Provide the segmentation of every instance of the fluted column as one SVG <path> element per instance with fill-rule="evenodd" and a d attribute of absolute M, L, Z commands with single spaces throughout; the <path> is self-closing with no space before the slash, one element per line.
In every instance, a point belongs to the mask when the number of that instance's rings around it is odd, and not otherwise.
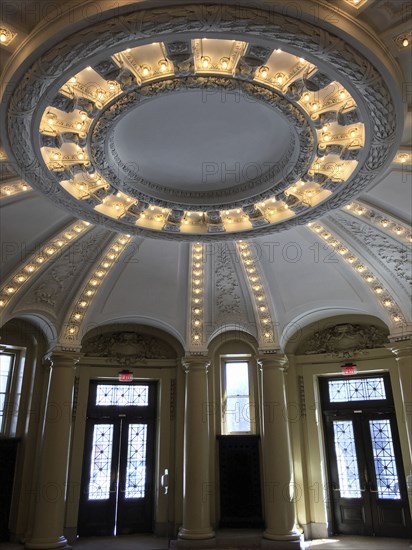
<path fill-rule="evenodd" d="M 199 540 L 214 538 L 214 533 L 210 524 L 210 487 L 209 442 L 208 387 L 207 374 L 209 363 L 205 357 L 187 357 L 182 361 L 186 373 L 185 390 L 184 450 L 183 477 L 183 525 L 179 532 L 179 539 Z"/>
<path fill-rule="evenodd" d="M 263 547 L 281 549 L 300 548 L 300 535 L 295 529 L 295 508 L 293 498 L 293 474 L 291 448 L 287 412 L 287 406 L 284 375 L 287 362 L 286 356 L 274 354 L 267 354 L 258 359 L 261 368 L 262 406 L 262 445 L 266 528 L 264 534 Z"/>
<path fill-rule="evenodd" d="M 405 422 L 408 440 L 408 445 L 410 456 L 412 456 L 412 340 L 404 340 L 406 341 L 395 342 L 387 346 L 395 355 L 398 366 L 398 370 L 402 396 L 404 422 Z"/>
<path fill-rule="evenodd" d="M 30 549 L 49 549 L 67 547 L 67 541 L 63 535 L 66 500 L 67 475 L 70 441 L 75 368 L 78 358 L 69 353 L 54 353 L 51 359 L 51 368 L 46 408 L 43 429 L 43 435 L 37 486 L 38 497 L 36 502 L 33 532 L 25 546 Z"/>

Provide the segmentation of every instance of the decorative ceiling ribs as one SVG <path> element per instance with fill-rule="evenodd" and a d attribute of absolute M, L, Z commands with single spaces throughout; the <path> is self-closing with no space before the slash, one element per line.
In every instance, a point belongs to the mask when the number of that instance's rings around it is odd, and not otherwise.
<path fill-rule="evenodd" d="M 58 232 L 55 236 L 39 247 L 39 249 L 21 264 L 8 278 L 2 285 L 0 289 L 0 313 L 3 314 L 17 295 L 23 286 L 27 286 L 27 283 L 41 270 L 59 255 L 63 253 L 68 246 L 73 244 L 79 237 L 92 228 L 89 222 L 79 220 L 69 225 L 66 229 Z"/>
<path fill-rule="evenodd" d="M 238 255 L 242 264 L 254 306 L 259 339 L 259 347 L 263 349 L 273 349 L 278 347 L 276 325 L 271 313 L 268 296 L 266 294 L 261 273 L 254 256 L 253 247 L 247 242 L 241 240 L 236 243 Z"/>
<path fill-rule="evenodd" d="M 350 267 L 367 285 L 370 290 L 376 296 L 379 303 L 387 312 L 393 332 L 397 332 L 404 331 L 407 327 L 407 322 L 402 312 L 402 308 L 389 290 L 387 289 L 377 273 L 360 254 L 354 252 L 347 244 L 342 241 L 330 227 L 327 228 L 319 222 L 310 222 L 307 227 L 322 239 L 330 249 L 340 255 Z"/>
<path fill-rule="evenodd" d="M 205 320 L 205 301 L 204 297 L 205 285 L 205 245 L 198 243 L 194 243 L 190 245 L 190 259 L 189 282 L 188 288 L 189 292 L 188 299 L 189 303 L 188 307 L 189 311 L 188 320 L 188 341 L 189 349 L 193 352 L 198 351 L 202 352 L 206 348 L 204 318 Z"/>
<path fill-rule="evenodd" d="M 119 235 L 113 238 L 111 242 L 101 254 L 97 267 L 93 268 L 92 273 L 88 275 L 86 283 L 79 292 L 65 318 L 61 335 L 60 336 L 60 341 L 74 346 L 80 344 L 83 335 L 82 329 L 87 312 L 98 293 L 100 288 L 113 268 L 120 262 L 125 251 L 132 238 L 130 235 Z"/>

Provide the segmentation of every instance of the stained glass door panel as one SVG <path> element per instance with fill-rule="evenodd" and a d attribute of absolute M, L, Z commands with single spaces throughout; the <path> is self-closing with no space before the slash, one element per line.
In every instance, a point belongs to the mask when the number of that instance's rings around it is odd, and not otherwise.
<path fill-rule="evenodd" d="M 383 414 L 379 412 L 371 412 L 364 415 L 363 422 L 363 436 L 367 444 L 367 457 L 369 468 L 369 489 L 371 496 L 374 533 L 380 536 L 407 537 L 412 536 L 412 527 L 407 495 L 407 491 L 395 414 L 391 413 Z"/>
<path fill-rule="evenodd" d="M 155 384 L 126 384 L 91 383 L 85 441 L 81 497 L 79 509 L 78 532 L 80 536 L 88 536 L 97 535 L 112 536 L 152 531 L 155 422 L 156 409 Z"/>
<path fill-rule="evenodd" d="M 333 490 L 340 491 L 340 498 L 361 498 L 361 492 L 359 472 L 358 461 L 355 442 L 353 426 L 353 422 L 348 420 L 338 420 L 333 421 L 335 452 L 337 464 L 339 487 Z"/>
<path fill-rule="evenodd" d="M 150 420 L 146 422 L 131 422 L 123 420 L 122 447 L 124 451 L 121 456 L 120 463 L 119 490 L 119 512 L 117 518 L 117 528 L 119 534 L 129 534 L 137 531 L 144 532 L 152 531 L 153 485 L 154 432 L 154 422 Z"/>
<path fill-rule="evenodd" d="M 359 419 L 352 413 L 338 415 L 336 411 L 329 413 L 325 412 L 325 438 L 327 443 L 329 476 L 330 482 L 331 509 L 333 516 L 331 523 L 335 532 L 350 535 L 373 535 L 373 530 L 370 500 L 370 495 L 366 489 L 365 472 L 366 466 L 362 442 L 358 435 Z"/>
<path fill-rule="evenodd" d="M 387 377 L 381 375 L 352 379 L 343 379 L 337 378 L 321 381 L 321 388 L 329 484 L 331 533 L 340 533 L 350 535 L 371 535 L 391 537 L 411 537 L 412 529 L 401 450 L 390 384 Z"/>

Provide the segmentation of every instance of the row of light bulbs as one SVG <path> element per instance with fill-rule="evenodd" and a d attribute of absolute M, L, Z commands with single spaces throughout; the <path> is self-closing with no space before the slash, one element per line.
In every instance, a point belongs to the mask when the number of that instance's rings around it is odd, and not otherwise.
<path fill-rule="evenodd" d="M 48 263 L 56 253 L 60 252 L 91 227 L 89 222 L 78 221 L 70 225 L 66 230 L 61 232 L 53 239 L 47 243 L 35 254 L 34 254 L 19 267 L 18 271 L 13 274 L 4 284 L 0 291 L 0 307 L 3 308 L 7 305 L 11 297 L 15 295 L 22 287 L 40 268 Z"/>
<path fill-rule="evenodd" d="M 32 189 L 25 181 L 13 184 L 8 184 L 1 186 L 0 187 L 0 199 L 6 198 L 10 196 L 15 196 L 22 193 L 32 190 Z"/>
<path fill-rule="evenodd" d="M 311 222 L 307 225 L 313 232 L 319 235 L 323 239 L 343 257 L 347 261 L 354 271 L 360 274 L 370 287 L 373 292 L 380 297 L 380 302 L 390 313 L 392 321 L 399 324 L 404 324 L 405 321 L 396 302 L 390 294 L 390 293 L 379 280 L 373 272 L 362 263 L 356 255 L 331 232 L 318 223 Z"/>
<path fill-rule="evenodd" d="M 203 309 L 204 311 L 203 294 L 204 266 L 204 246 L 200 243 L 196 243 L 192 245 L 191 274 L 192 278 L 191 291 L 191 321 L 190 325 L 191 329 L 191 343 L 195 345 L 203 344 Z"/>
<path fill-rule="evenodd" d="M 237 244 L 238 253 L 243 264 L 252 293 L 258 315 L 261 333 L 265 344 L 273 344 L 274 342 L 273 322 L 268 305 L 266 296 L 261 279 L 260 275 L 257 268 L 250 245 L 241 239 Z"/>
<path fill-rule="evenodd" d="M 377 227 L 385 229 L 386 231 L 396 235 L 401 238 L 410 243 L 412 242 L 412 233 L 407 226 L 403 225 L 387 216 L 383 216 L 373 210 L 372 208 L 364 206 L 360 203 L 355 201 L 346 205 L 344 209 L 358 216 L 368 215 L 368 221 Z"/>
<path fill-rule="evenodd" d="M 122 235 L 112 240 L 112 242 L 108 247 L 100 263 L 93 273 L 68 315 L 64 325 L 66 328 L 66 338 L 73 339 L 79 334 L 81 325 L 84 319 L 86 312 L 90 305 L 93 297 L 96 293 L 99 286 L 100 286 L 111 270 L 131 239 L 131 235 Z"/>

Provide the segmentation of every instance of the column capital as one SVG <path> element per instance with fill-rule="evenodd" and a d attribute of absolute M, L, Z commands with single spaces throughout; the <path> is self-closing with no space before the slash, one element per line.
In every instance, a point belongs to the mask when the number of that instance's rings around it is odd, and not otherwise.
<path fill-rule="evenodd" d="M 186 373 L 197 371 L 203 371 L 207 372 L 208 368 L 210 365 L 210 361 L 207 356 L 187 355 L 182 358 L 182 365 Z"/>
<path fill-rule="evenodd" d="M 396 342 L 396 341 L 386 345 L 385 347 L 389 350 L 395 355 L 397 359 L 407 357 L 412 357 L 412 339 L 407 339 L 403 340 Z"/>
<path fill-rule="evenodd" d="M 288 364 L 288 359 L 285 354 L 267 353 L 269 354 L 264 354 L 257 357 L 257 361 L 260 367 L 261 371 L 272 369 L 278 369 L 286 373 Z"/>
<path fill-rule="evenodd" d="M 81 354 L 67 351 L 56 350 L 52 352 L 44 358 L 44 362 L 49 362 L 49 365 L 54 368 L 59 367 L 66 367 L 75 368 L 79 362 L 81 358 Z"/>

